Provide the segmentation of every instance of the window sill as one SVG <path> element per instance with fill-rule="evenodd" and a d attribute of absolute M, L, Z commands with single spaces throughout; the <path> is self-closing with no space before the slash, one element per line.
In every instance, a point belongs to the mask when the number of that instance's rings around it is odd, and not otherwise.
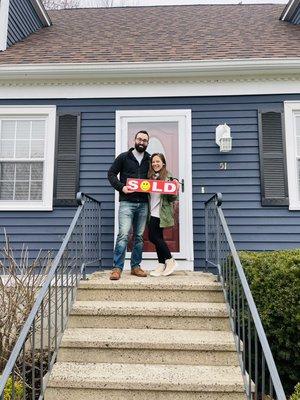
<path fill-rule="evenodd" d="M 27 204 L 23 202 L 12 204 L 12 202 L 6 202 L 0 201 L 0 212 L 3 211 L 53 211 L 53 207 L 52 204 L 44 204 L 39 202 L 35 203 L 31 203 Z"/>
<path fill-rule="evenodd" d="M 289 205 L 289 210 L 292 211 L 300 211 L 300 204 L 296 204 L 298 205 Z"/>

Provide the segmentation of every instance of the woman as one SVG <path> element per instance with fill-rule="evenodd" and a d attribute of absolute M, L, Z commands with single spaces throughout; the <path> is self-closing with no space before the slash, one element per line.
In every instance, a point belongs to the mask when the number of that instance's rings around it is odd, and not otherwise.
<path fill-rule="evenodd" d="M 166 194 L 150 193 L 150 216 L 148 229 L 149 233 L 149 240 L 155 245 L 158 258 L 158 265 L 156 269 L 150 272 L 150 276 L 166 276 L 172 274 L 176 268 L 177 264 L 171 254 L 166 242 L 163 237 L 163 228 L 174 226 L 174 217 L 173 202 L 178 199 L 176 195 Z M 167 180 L 174 180 L 166 168 L 166 161 L 164 155 L 160 153 L 155 153 L 151 155 L 148 177 L 150 179 Z M 175 182 L 179 184 L 177 180 Z"/>

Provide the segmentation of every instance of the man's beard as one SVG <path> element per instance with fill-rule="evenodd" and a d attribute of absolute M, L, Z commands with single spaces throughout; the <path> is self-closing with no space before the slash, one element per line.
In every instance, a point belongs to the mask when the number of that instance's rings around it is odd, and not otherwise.
<path fill-rule="evenodd" d="M 146 149 L 148 147 L 140 143 L 135 143 L 135 148 L 139 153 L 143 153 Z"/>

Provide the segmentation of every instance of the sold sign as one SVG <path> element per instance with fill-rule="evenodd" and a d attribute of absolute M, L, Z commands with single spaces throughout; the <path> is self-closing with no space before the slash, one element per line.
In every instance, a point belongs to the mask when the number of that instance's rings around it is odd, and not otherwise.
<path fill-rule="evenodd" d="M 135 192 L 153 193 L 178 195 L 178 192 L 177 186 L 174 181 L 152 180 L 144 179 L 128 178 L 126 184 L 127 187 L 131 190 Z"/>

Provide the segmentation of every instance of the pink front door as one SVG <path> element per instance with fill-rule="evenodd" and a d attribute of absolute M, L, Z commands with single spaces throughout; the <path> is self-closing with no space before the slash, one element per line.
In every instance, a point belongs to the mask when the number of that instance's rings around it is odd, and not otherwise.
<path fill-rule="evenodd" d="M 158 152 L 164 154 L 167 162 L 167 169 L 172 173 L 173 177 L 179 178 L 179 169 L 178 165 L 179 157 L 178 145 L 179 141 L 178 134 L 178 122 L 167 122 L 128 122 L 128 148 L 132 147 L 136 133 L 141 130 L 145 130 L 149 133 L 150 139 L 147 151 L 151 154 Z M 178 202 L 174 202 L 175 214 L 175 226 L 172 228 L 168 228 L 164 230 L 164 236 L 169 246 L 171 252 L 180 252 L 179 233 L 179 209 Z M 144 235 L 144 252 L 155 252 L 155 247 L 149 242 L 147 228 Z M 131 245 L 129 245 L 129 252 L 131 249 Z"/>

